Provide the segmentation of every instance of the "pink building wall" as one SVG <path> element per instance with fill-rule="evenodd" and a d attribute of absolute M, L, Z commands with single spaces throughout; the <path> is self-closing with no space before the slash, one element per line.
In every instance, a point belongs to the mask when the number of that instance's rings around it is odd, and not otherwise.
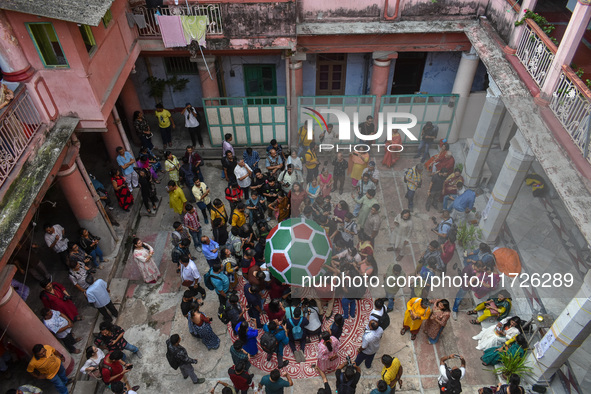
<path fill-rule="evenodd" d="M 77 24 L 63 21 L 14 12 L 5 12 L 28 60 L 47 85 L 61 115 L 73 114 L 81 119 L 80 128 L 105 128 L 107 119 L 126 79 L 139 54 L 139 48 L 136 44 L 137 34 L 136 28 L 130 29 L 125 14 L 128 3 L 124 0 L 116 0 L 111 7 L 113 18 L 106 29 L 101 21 L 98 27 L 90 26 L 98 47 L 90 57 L 88 54 Z M 55 30 L 70 68 L 45 68 L 24 23 L 51 22 Z"/>

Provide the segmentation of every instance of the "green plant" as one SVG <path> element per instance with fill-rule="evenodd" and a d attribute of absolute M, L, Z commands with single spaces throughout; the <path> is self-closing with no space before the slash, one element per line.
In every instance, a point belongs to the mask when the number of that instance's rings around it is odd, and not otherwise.
<path fill-rule="evenodd" d="M 185 89 L 187 84 L 189 80 L 185 78 L 178 79 L 176 75 L 166 81 L 167 84 L 172 87 L 174 92 L 179 92 Z"/>
<path fill-rule="evenodd" d="M 463 171 L 463 163 L 456 163 L 454 167 L 458 169 L 459 169 L 460 173 Z"/>
<path fill-rule="evenodd" d="M 525 23 L 525 19 L 530 19 L 535 22 L 554 43 L 558 43 L 556 39 L 549 35 L 555 30 L 555 26 L 547 21 L 547 19 L 539 14 L 525 8 L 523 18 L 515 22 L 515 26 L 519 26 Z"/>
<path fill-rule="evenodd" d="M 457 237 L 457 241 L 459 245 L 462 249 L 467 250 L 474 248 L 476 242 L 482 235 L 482 230 L 477 226 L 463 222 L 458 225 Z"/>
<path fill-rule="evenodd" d="M 146 82 L 149 86 L 149 90 L 148 95 L 154 98 L 161 102 L 163 96 L 165 87 L 166 87 L 167 81 L 163 79 L 151 76 L 145 79 Z"/>
<path fill-rule="evenodd" d="M 508 380 L 511 375 L 515 374 L 523 378 L 531 374 L 533 370 L 531 366 L 528 365 L 527 360 L 527 353 L 516 352 L 512 353 L 508 351 L 499 352 L 500 358 L 500 362 L 502 366 L 494 368 L 494 373 L 500 373 Z"/>
<path fill-rule="evenodd" d="M 591 88 L 591 81 L 590 79 L 586 79 L 585 82 L 586 86 L 589 88 Z"/>

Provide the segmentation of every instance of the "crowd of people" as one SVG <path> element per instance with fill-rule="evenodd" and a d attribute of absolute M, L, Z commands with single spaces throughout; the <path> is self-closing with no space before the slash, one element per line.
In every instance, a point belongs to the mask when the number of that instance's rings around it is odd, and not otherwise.
<path fill-rule="evenodd" d="M 338 393 L 355 393 L 363 364 L 370 369 L 395 306 L 395 298 L 401 289 L 392 281 L 386 282 L 384 296 L 376 299 L 356 353 L 346 355 L 339 351 L 348 319 L 356 318 L 358 301 L 367 296 L 365 288 L 348 289 L 344 298 L 295 298 L 289 286 L 271 275 L 265 260 L 265 243 L 272 224 L 295 216 L 311 219 L 324 228 L 333 245 L 333 258 L 325 263 L 325 275 L 380 276 L 373 249 L 383 221 L 376 193 L 380 184 L 380 173 L 369 153 L 353 152 L 347 158 L 340 152 L 321 164 L 314 139 L 309 139 L 304 125 L 299 131 L 299 146 L 289 151 L 273 139 L 267 148 L 265 160 L 253 148 L 246 148 L 241 156 L 236 154 L 231 133 L 224 135 L 221 178 L 228 183 L 223 196 L 214 196 L 203 178 L 203 160 L 193 146 L 200 135 L 193 129 L 193 145 L 187 147 L 181 161 L 167 149 L 173 145 L 166 137 L 174 126 L 169 112 L 159 106 L 157 114 L 164 142 L 163 157 L 154 155 L 150 129 L 140 111 L 133 116 L 143 144 L 139 158 L 117 147 L 117 167 L 111 171 L 111 182 L 120 207 L 127 212 L 134 202 L 133 189 L 139 187 L 147 214 L 155 213 L 159 199 L 155 186 L 166 178 L 169 207 L 177 214 L 171 226 L 171 260 L 184 288 L 180 307 L 191 335 L 201 341 L 207 350 L 218 349 L 221 341 L 212 328 L 214 316 L 207 316 L 201 308 L 209 294 L 215 293 L 219 304 L 217 317 L 231 328 L 235 339 L 230 349 L 233 365 L 227 370 L 232 385 L 219 381 L 211 392 L 221 385 L 223 394 L 265 389 L 267 393 L 281 393 L 294 382 L 283 369 L 290 363 L 283 356 L 290 350 L 297 362 L 304 362 L 306 346 L 316 346 L 317 361 L 313 367 L 324 382 L 318 393 L 332 393 L 326 374 L 335 372 Z M 461 173 L 445 141 L 439 142 L 439 154 L 429 157 L 429 147 L 436 140 L 438 128 L 429 121 L 424 126 L 418 154 L 422 161 L 403 171 L 408 205 L 393 221 L 395 259 L 382 274 L 382 278 L 406 276 L 399 262 L 412 241 L 414 197 L 429 175 L 425 210 L 440 210 L 441 218 L 433 217 L 433 239 L 419 258 L 415 274 L 424 278 L 423 285 L 412 287 L 400 333 L 414 341 L 422 329 L 431 345 L 438 342 L 450 317 L 456 320 L 460 302 L 471 290 L 477 298 L 491 297 L 467 313 L 483 313 L 471 323 L 478 324 L 490 317 L 500 322 L 476 336 L 484 365 L 495 365 L 502 352 L 526 352 L 519 318 L 511 316 L 511 296 L 505 291 L 492 295 L 499 284 L 494 255 L 486 243 L 464 257 L 463 267 L 448 267 L 455 250 L 458 223 L 472 220 L 476 192 L 464 186 Z M 135 392 L 139 386 L 132 386 L 125 375 L 134 367 L 128 361 L 124 349 L 141 358 L 141 350 L 124 339 L 124 330 L 111 322 L 119 315 L 111 300 L 107 283 L 92 276 L 96 269 L 102 269 L 103 255 L 99 245 L 101 239 L 80 228 L 80 242 L 71 244 L 60 224 L 45 224 L 45 243 L 69 269 L 71 282 L 105 318 L 93 346 L 86 348 L 86 361 L 80 371 L 103 381 L 114 393 Z M 64 285 L 50 280 L 38 263 L 42 290 L 41 319 L 71 353 L 80 353 L 70 329 L 80 317 Z M 28 370 L 36 377 L 51 380 L 60 393 L 68 393 L 62 355 L 49 345 L 36 344 Z M 452 308 L 448 299 L 429 299 L 429 278 L 451 269 L 469 277 L 485 278 L 478 287 L 459 287 Z M 169 365 L 197 385 L 205 382 L 192 367 L 199 360 L 189 357 L 177 333 L 165 341 Z M 156 284 L 162 274 L 154 260 L 154 247 L 135 237 L 132 243 L 132 256 L 145 283 Z M 371 393 L 392 393 L 403 384 L 403 365 L 399 359 L 386 353 L 380 358 L 382 373 Z M 456 354 L 441 358 L 439 385 L 442 391 L 456 393 L 466 372 L 464 359 Z M 256 382 L 250 370 L 251 360 L 261 349 L 276 368 Z M 195 128 L 194 111 L 189 103 L 184 110 L 187 128 Z M 395 165 L 399 154 L 387 151 L 381 164 L 387 167 Z M 511 378 L 511 386 L 499 386 L 498 392 L 518 393 L 519 382 Z M 332 200 L 351 181 L 351 199 Z M 333 126 L 320 136 L 320 142 L 336 139 Z M 200 254 L 209 268 L 202 276 L 196 264 Z M 447 367 L 446 360 L 459 358 L 461 367 Z M 401 136 L 396 130 L 388 144 L 400 144 Z M 211 225 L 212 237 L 204 235 L 204 225 Z M 344 312 L 335 313 L 339 301 Z"/>

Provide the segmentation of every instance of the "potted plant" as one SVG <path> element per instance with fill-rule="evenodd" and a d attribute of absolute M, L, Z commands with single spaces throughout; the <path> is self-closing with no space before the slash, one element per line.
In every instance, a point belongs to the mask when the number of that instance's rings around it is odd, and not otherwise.
<path fill-rule="evenodd" d="M 466 222 L 463 222 L 458 225 L 457 238 L 457 242 L 460 247 L 464 250 L 470 250 L 474 248 L 476 242 L 482 235 L 482 230 L 477 226 L 470 224 Z"/>
<path fill-rule="evenodd" d="M 494 368 L 494 372 L 501 375 L 505 381 L 508 381 L 511 375 L 515 374 L 523 378 L 531 374 L 533 369 L 528 365 L 527 360 L 527 353 L 523 352 L 524 353 L 516 352 L 512 353 L 508 351 L 504 351 L 499 353 L 501 366 Z"/>
<path fill-rule="evenodd" d="M 157 103 L 162 102 L 162 99 L 167 81 L 157 77 L 151 76 L 145 79 L 149 87 L 148 95 L 154 98 Z"/>

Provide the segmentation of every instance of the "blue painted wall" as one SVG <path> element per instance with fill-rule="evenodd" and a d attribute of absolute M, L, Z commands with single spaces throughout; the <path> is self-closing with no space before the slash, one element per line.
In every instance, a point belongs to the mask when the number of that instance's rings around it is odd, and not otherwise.
<path fill-rule="evenodd" d="M 243 65 L 248 64 L 274 64 L 276 67 L 277 96 L 286 96 L 286 90 L 285 60 L 281 59 L 281 55 L 275 55 L 271 56 L 225 56 L 222 58 L 223 74 L 227 97 L 245 97 L 245 90 L 243 70 Z M 234 78 L 229 74 L 232 69 L 234 72 Z"/>
<path fill-rule="evenodd" d="M 430 52 L 427 56 L 423 77 L 420 90 L 429 94 L 450 94 L 452 90 L 454 82 L 461 58 L 461 52 Z M 472 91 L 482 91 L 484 88 L 486 68 L 482 62 L 479 63 L 471 90 Z"/>
<path fill-rule="evenodd" d="M 364 78 L 368 76 L 364 76 L 365 64 L 364 53 L 353 53 L 347 55 L 346 85 L 345 86 L 345 95 L 362 95 L 366 93 L 363 92 Z M 369 81 L 367 81 L 367 86 L 369 86 Z M 370 70 L 371 68 L 371 62 L 370 64 Z"/>
<path fill-rule="evenodd" d="M 308 54 L 305 61 L 303 63 L 303 96 L 315 96 L 316 92 L 316 55 L 312 54 Z"/>

